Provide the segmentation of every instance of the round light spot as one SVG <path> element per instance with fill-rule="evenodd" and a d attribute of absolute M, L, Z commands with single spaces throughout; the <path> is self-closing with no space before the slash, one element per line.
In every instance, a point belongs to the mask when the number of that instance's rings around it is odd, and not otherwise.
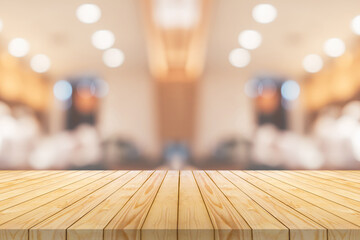
<path fill-rule="evenodd" d="M 283 83 L 281 87 L 281 94 L 283 98 L 289 101 L 291 101 L 295 100 L 299 97 L 300 93 L 300 87 L 297 82 L 292 80 L 288 80 Z"/>
<path fill-rule="evenodd" d="M 72 95 L 72 91 L 73 92 L 71 84 L 67 81 L 63 80 L 59 80 L 61 81 L 56 82 L 53 88 L 53 92 L 55 97 L 59 100 L 64 101 L 68 100 Z"/>
<path fill-rule="evenodd" d="M 31 67 L 34 71 L 39 73 L 43 73 L 49 70 L 51 63 L 50 58 L 43 54 L 39 54 L 34 56 L 33 56 L 30 63 Z"/>
<path fill-rule="evenodd" d="M 111 31 L 107 30 L 100 30 L 93 33 L 92 38 L 92 44 L 98 49 L 104 50 L 109 48 L 112 47 L 115 41 L 115 37 L 113 33 Z"/>
<path fill-rule="evenodd" d="M 103 53 L 103 61 L 105 65 L 111 68 L 115 68 L 120 66 L 123 64 L 124 60 L 124 54 L 120 49 L 112 48 L 107 50 Z"/>
<path fill-rule="evenodd" d="M 17 57 L 24 57 L 28 53 L 30 48 L 29 44 L 25 39 L 21 38 L 16 38 L 12 40 L 11 41 L 8 46 L 8 50 L 11 55 Z"/>
<path fill-rule="evenodd" d="M 332 38 L 328 40 L 327 40 L 324 45 L 324 51 L 328 56 L 333 57 L 338 57 L 344 54 L 346 48 L 344 42 L 340 39 L 336 38 Z"/>
<path fill-rule="evenodd" d="M 258 48 L 260 45 L 262 41 L 262 37 L 260 33 L 256 31 L 252 30 L 245 30 L 239 34 L 238 41 L 241 46 L 246 49 L 252 50 Z"/>
<path fill-rule="evenodd" d="M 354 33 L 358 35 L 360 35 L 360 15 L 356 16 L 352 21 L 351 24 L 351 28 Z"/>
<path fill-rule="evenodd" d="M 2 32 L 3 28 L 3 22 L 0 18 L 0 32 Z"/>
<path fill-rule="evenodd" d="M 314 73 L 318 72 L 322 69 L 323 65 L 323 63 L 322 59 L 319 55 L 313 54 L 309 54 L 311 55 L 307 55 L 303 60 L 303 66 L 305 70 L 306 71 L 310 73 Z"/>
<path fill-rule="evenodd" d="M 232 50 L 229 55 L 229 60 L 231 64 L 235 67 L 240 68 L 242 68 L 246 66 L 250 63 L 251 57 L 250 53 L 246 50 L 241 48 L 237 48 Z"/>
<path fill-rule="evenodd" d="M 277 16 L 277 10 L 273 5 L 269 4 L 260 4 L 258 5 L 257 5 L 253 8 L 252 15 L 254 19 L 256 22 L 266 24 L 271 22 L 274 21 Z"/>
<path fill-rule="evenodd" d="M 76 15 L 79 20 L 84 23 L 89 24 L 97 22 L 99 20 L 101 16 L 101 12 L 100 8 L 97 5 L 93 4 L 83 4 L 79 6 L 76 11 Z"/>

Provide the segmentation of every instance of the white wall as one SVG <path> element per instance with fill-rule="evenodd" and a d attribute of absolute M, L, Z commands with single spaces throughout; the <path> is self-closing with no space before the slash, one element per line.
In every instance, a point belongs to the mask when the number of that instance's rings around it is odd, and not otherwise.
<path fill-rule="evenodd" d="M 229 71 L 220 71 L 208 70 L 200 83 L 198 95 L 198 112 L 196 126 L 196 135 L 194 152 L 197 156 L 201 156 L 209 152 L 215 145 L 219 141 L 227 137 L 236 135 L 245 137 L 250 136 L 254 127 L 254 115 L 252 105 L 250 100 L 244 93 L 244 84 L 246 79 L 238 69 L 233 70 L 229 69 Z"/>
<path fill-rule="evenodd" d="M 99 116 L 99 130 L 105 138 L 116 134 L 128 138 L 138 145 L 142 150 L 151 155 L 157 155 L 159 148 L 157 136 L 156 120 L 155 97 L 153 81 L 145 71 L 124 71 L 124 73 L 120 75 L 107 75 L 106 79 L 110 87 L 109 95 L 103 99 L 100 109 Z"/>

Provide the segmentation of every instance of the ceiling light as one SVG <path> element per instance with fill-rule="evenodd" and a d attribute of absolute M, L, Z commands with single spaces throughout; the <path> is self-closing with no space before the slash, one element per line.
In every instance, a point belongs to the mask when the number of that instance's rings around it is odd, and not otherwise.
<path fill-rule="evenodd" d="M 22 57 L 26 55 L 29 51 L 30 46 L 29 45 L 29 44 L 25 39 L 21 38 L 15 38 L 9 43 L 8 48 L 9 53 L 13 56 L 18 57 Z"/>
<path fill-rule="evenodd" d="M 93 33 L 92 38 L 92 43 L 94 46 L 95 47 L 102 50 L 107 49 L 113 46 L 115 39 L 114 35 L 111 31 L 107 30 L 100 30 Z"/>
<path fill-rule="evenodd" d="M 289 101 L 293 101 L 295 100 L 299 97 L 300 93 L 300 88 L 299 84 L 295 81 L 291 80 L 287 80 L 289 81 L 284 82 L 281 87 L 281 94 L 283 98 Z"/>
<path fill-rule="evenodd" d="M 229 55 L 229 60 L 231 64 L 235 67 L 240 68 L 242 68 L 246 66 L 250 63 L 251 57 L 249 51 L 246 50 L 241 48 L 237 48 L 232 50 Z"/>
<path fill-rule="evenodd" d="M 358 35 L 360 35 L 360 15 L 356 16 L 352 21 L 351 24 L 351 28 L 354 33 Z"/>
<path fill-rule="evenodd" d="M 182 28 L 187 29 L 195 26 L 198 22 L 200 15 L 199 4 L 199 0 L 155 0 L 154 5 L 153 11 L 153 15 L 157 24 L 164 28 Z"/>
<path fill-rule="evenodd" d="M 305 57 L 303 61 L 303 66 L 305 70 L 306 71 L 310 73 L 314 73 L 318 72 L 322 69 L 323 65 L 323 63 L 322 58 L 318 55 L 314 54 L 310 54 Z"/>
<path fill-rule="evenodd" d="M 344 43 L 341 39 L 335 38 L 331 38 L 326 41 L 324 45 L 324 51 L 328 56 L 333 57 L 337 57 L 342 56 L 345 51 L 346 48 Z"/>
<path fill-rule="evenodd" d="M 253 8 L 252 15 L 255 21 L 261 23 L 266 24 L 271 22 L 274 21 L 277 16 L 277 11 L 275 7 L 273 5 L 269 4 L 261 4 L 257 5 Z"/>
<path fill-rule="evenodd" d="M 118 67 L 122 65 L 124 61 L 124 54 L 120 49 L 113 48 L 106 50 L 103 54 L 103 61 L 107 67 L 114 68 Z"/>
<path fill-rule="evenodd" d="M 71 84 L 67 81 L 63 80 L 59 80 L 61 81 L 56 82 L 53 88 L 53 92 L 55 97 L 59 100 L 64 101 L 69 100 L 72 95 L 72 88 Z"/>
<path fill-rule="evenodd" d="M 32 58 L 30 63 L 31 67 L 34 71 L 39 73 L 43 73 L 49 70 L 51 63 L 49 57 L 43 54 L 39 54 L 32 57 Z"/>
<path fill-rule="evenodd" d="M 100 8 L 97 5 L 93 4 L 83 4 L 79 6 L 76 11 L 76 15 L 79 20 L 84 23 L 89 24 L 97 22 L 99 20 L 101 16 L 101 12 Z"/>
<path fill-rule="evenodd" d="M 238 41 L 241 46 L 246 49 L 252 50 L 255 49 L 259 47 L 262 41 L 262 38 L 260 33 L 256 31 L 252 30 L 247 30 L 243 31 L 239 34 Z"/>

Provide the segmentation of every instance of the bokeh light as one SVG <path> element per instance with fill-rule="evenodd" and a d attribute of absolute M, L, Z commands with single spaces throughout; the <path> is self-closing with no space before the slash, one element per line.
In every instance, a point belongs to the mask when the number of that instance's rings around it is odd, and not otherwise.
<path fill-rule="evenodd" d="M 323 63 L 322 58 L 318 55 L 314 54 L 310 54 L 305 57 L 303 61 L 303 66 L 305 70 L 306 71 L 310 73 L 314 73 L 318 72 L 322 69 L 323 65 Z"/>
<path fill-rule="evenodd" d="M 17 57 L 22 57 L 26 56 L 29 51 L 30 47 L 29 43 L 24 39 L 22 38 L 16 38 L 12 40 L 11 41 L 8 46 L 8 50 L 11 55 Z"/>
<path fill-rule="evenodd" d="M 92 44 L 98 49 L 104 50 L 109 48 L 112 47 L 115 41 L 115 37 L 113 33 L 111 31 L 107 30 L 100 30 L 93 33 L 91 40 L 92 40 Z"/>
<path fill-rule="evenodd" d="M 176 28 L 188 29 L 196 25 L 200 17 L 199 15 L 200 7 L 200 2 L 191 0 L 174 1 L 164 0 L 155 0 L 154 2 L 153 15 L 156 23 L 163 28 L 167 29 Z"/>
<path fill-rule="evenodd" d="M 103 54 L 102 58 L 105 65 L 111 68 L 115 68 L 121 66 L 123 63 L 125 58 L 124 54 L 120 49 L 112 48 L 107 50 L 103 53 Z"/>
<path fill-rule="evenodd" d="M 275 7 L 273 5 L 269 4 L 258 4 L 253 8 L 252 15 L 254 19 L 256 22 L 266 24 L 271 22 L 275 20 L 277 16 L 277 11 Z"/>
<path fill-rule="evenodd" d="M 331 38 L 326 41 L 324 45 L 324 51 L 328 56 L 333 57 L 338 57 L 344 54 L 344 53 L 346 49 L 344 42 L 341 39 L 337 38 Z"/>
<path fill-rule="evenodd" d="M 0 18 L 0 32 L 2 32 L 3 28 L 3 22 Z"/>
<path fill-rule="evenodd" d="M 76 11 L 76 15 L 79 20 L 84 23 L 89 24 L 97 22 L 99 20 L 101 16 L 101 12 L 100 8 L 97 5 L 93 4 L 83 4 L 79 6 Z"/>
<path fill-rule="evenodd" d="M 251 58 L 250 54 L 247 50 L 240 48 L 236 48 L 231 51 L 229 55 L 229 61 L 233 66 L 238 68 L 242 68 L 246 66 L 250 63 Z"/>
<path fill-rule="evenodd" d="M 239 34 L 238 41 L 241 46 L 246 49 L 251 50 L 255 49 L 259 47 L 262 41 L 262 37 L 260 33 L 256 31 L 252 30 L 247 30 L 243 31 Z"/>
<path fill-rule="evenodd" d="M 48 71 L 51 65 L 51 61 L 50 61 L 49 57 L 43 54 L 39 54 L 34 56 L 33 56 L 30 63 L 31 67 L 34 71 L 39 73 L 43 73 Z"/>
<path fill-rule="evenodd" d="M 69 99 L 72 95 L 73 90 L 71 85 L 68 81 L 62 80 L 61 80 L 54 84 L 53 91 L 54 95 L 57 99 L 61 101 L 65 101 Z"/>
<path fill-rule="evenodd" d="M 281 87 L 281 94 L 283 98 L 289 101 L 293 101 L 297 99 L 299 97 L 300 93 L 300 87 L 298 83 L 296 81 L 292 80 L 288 80 L 283 83 Z"/>
<path fill-rule="evenodd" d="M 354 18 L 353 19 L 351 23 L 351 28 L 354 33 L 358 35 L 360 35 L 360 15 L 359 15 Z"/>

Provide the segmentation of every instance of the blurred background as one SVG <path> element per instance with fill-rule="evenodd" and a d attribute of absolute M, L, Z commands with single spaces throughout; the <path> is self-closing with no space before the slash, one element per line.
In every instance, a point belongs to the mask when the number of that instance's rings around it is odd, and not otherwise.
<path fill-rule="evenodd" d="M 360 169 L 360 2 L 356 0 L 340 1 L 336 0 L 300 1 L 271 0 L 267 1 L 243 0 L 57 0 L 0 0 L 0 169 L 152 169 L 156 168 L 189 169 Z"/>

